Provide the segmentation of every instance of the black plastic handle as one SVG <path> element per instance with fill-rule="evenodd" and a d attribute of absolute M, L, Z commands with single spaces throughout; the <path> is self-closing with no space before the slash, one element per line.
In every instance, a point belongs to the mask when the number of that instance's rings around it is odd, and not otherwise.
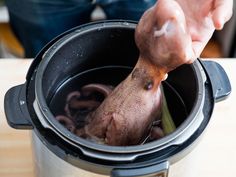
<path fill-rule="evenodd" d="M 31 122 L 30 121 L 30 114 L 29 114 L 26 102 L 26 84 L 23 84 L 10 88 L 5 95 L 4 102 L 4 106 L 6 118 L 8 123 L 12 128 L 19 129 L 33 129 L 33 126 Z"/>
<path fill-rule="evenodd" d="M 212 87 L 214 97 L 216 102 L 222 101 L 223 100 L 227 98 L 231 92 L 231 85 L 228 77 L 225 71 L 222 67 L 221 65 L 216 62 L 212 61 L 201 61 L 201 62 L 205 69 L 206 73 L 210 80 Z"/>
<path fill-rule="evenodd" d="M 166 161 L 154 165 L 142 167 L 136 168 L 113 169 L 111 173 L 111 176 L 114 177 L 167 177 L 168 175 L 169 163 L 170 162 Z"/>

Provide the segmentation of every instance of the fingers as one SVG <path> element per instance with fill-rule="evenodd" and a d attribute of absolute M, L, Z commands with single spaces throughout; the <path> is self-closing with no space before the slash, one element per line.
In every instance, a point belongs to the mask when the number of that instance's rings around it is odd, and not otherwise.
<path fill-rule="evenodd" d="M 212 17 L 214 25 L 217 30 L 221 30 L 226 22 L 230 19 L 233 13 L 233 0 L 215 0 L 214 3 L 214 9 L 212 13 Z"/>
<path fill-rule="evenodd" d="M 200 55 L 202 52 L 205 46 L 202 42 L 201 42 L 195 41 L 197 42 L 193 42 L 193 44 L 192 44 L 195 55 L 196 58 L 200 57 Z"/>
<path fill-rule="evenodd" d="M 213 33 L 213 29 L 212 31 L 207 33 L 207 35 L 206 35 L 200 40 L 196 41 L 192 41 L 192 46 L 194 53 L 195 58 L 201 57 L 200 56 L 201 54 L 207 44 L 211 37 Z"/>

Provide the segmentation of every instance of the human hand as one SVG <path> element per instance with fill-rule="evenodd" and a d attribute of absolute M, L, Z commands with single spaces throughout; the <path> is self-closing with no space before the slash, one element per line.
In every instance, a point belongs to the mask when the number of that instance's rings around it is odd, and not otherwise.
<path fill-rule="evenodd" d="M 192 42 L 192 47 L 194 51 L 195 55 L 195 57 L 199 57 L 204 48 L 210 39 L 212 35 L 215 30 L 221 30 L 226 22 L 231 18 L 233 11 L 233 0 L 175 0 L 178 2 L 182 9 L 185 15 L 187 28 L 191 36 Z"/>
<path fill-rule="evenodd" d="M 187 63 L 191 63 L 199 56 L 212 35 L 215 29 L 222 29 L 225 23 L 229 20 L 232 15 L 232 10 L 233 0 L 163 0 L 159 0 L 153 7 L 146 11 L 140 20 L 136 30 L 135 37 L 136 43 L 139 49 L 141 57 L 149 59 L 159 67 L 168 72 L 181 65 Z"/>

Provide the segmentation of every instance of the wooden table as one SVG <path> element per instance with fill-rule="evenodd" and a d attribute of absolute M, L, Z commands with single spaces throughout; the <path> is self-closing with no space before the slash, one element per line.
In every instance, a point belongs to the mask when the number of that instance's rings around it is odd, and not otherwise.
<path fill-rule="evenodd" d="M 236 177 L 236 171 L 234 171 L 236 167 L 236 109 L 235 105 L 236 101 L 236 93 L 233 91 L 228 99 L 215 105 L 215 109 L 211 121 L 205 134 L 196 148 L 183 159 L 171 166 L 169 176 L 174 177 Z M 3 103 L 4 96 L 7 90 L 11 87 L 24 82 L 27 70 L 32 60 L 10 59 L 2 59 L 0 62 L 0 99 L 1 103 L 0 110 L 0 177 L 34 177 L 32 155 L 30 141 L 29 131 L 21 130 L 14 130 L 7 125 L 4 112 Z M 236 60 L 230 59 L 224 59 L 220 60 L 217 60 L 225 69 L 231 81 L 232 88 L 236 88 Z"/>

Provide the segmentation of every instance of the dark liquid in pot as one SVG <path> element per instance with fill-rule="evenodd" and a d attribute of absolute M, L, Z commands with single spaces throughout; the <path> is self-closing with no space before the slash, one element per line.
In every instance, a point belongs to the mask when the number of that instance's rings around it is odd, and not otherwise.
<path fill-rule="evenodd" d="M 80 88 L 88 84 L 94 83 L 98 83 L 108 85 L 116 86 L 123 80 L 124 80 L 131 71 L 131 68 L 114 67 L 116 68 L 103 67 L 105 68 L 90 70 L 90 71 L 78 74 L 70 78 L 59 87 L 55 93 L 50 101 L 49 107 L 51 111 L 55 116 L 60 115 L 66 115 L 65 111 L 66 99 L 68 95 L 72 92 L 76 91 L 80 91 Z M 186 118 L 187 114 L 185 105 L 181 97 L 169 83 L 167 81 L 163 82 L 163 86 L 169 110 L 171 114 L 173 120 L 177 128 Z M 76 116 L 76 120 L 77 128 L 84 126 L 84 119 L 89 112 L 85 110 L 81 110 L 79 116 Z M 103 95 L 97 93 L 95 96 L 100 103 L 104 99 Z"/>

